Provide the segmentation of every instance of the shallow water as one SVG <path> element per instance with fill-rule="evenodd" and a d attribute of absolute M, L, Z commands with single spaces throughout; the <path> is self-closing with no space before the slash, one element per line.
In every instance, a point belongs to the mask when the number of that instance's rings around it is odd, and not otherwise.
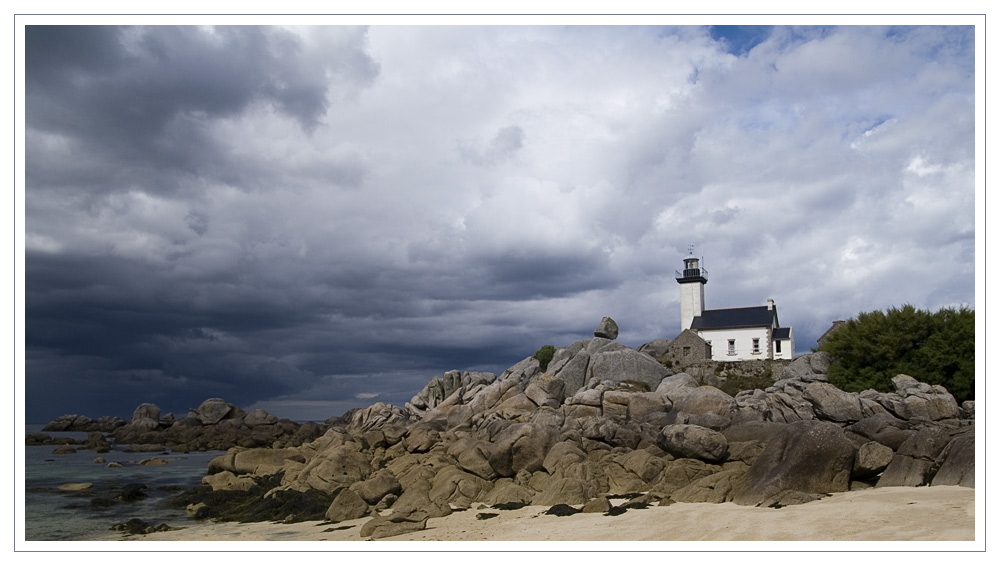
<path fill-rule="evenodd" d="M 25 446 L 25 539 L 34 541 L 87 540 L 108 532 L 113 525 L 136 517 L 154 525 L 165 523 L 173 527 L 181 527 L 195 523 L 184 510 L 166 509 L 160 504 L 180 490 L 199 485 L 207 470 L 208 462 L 223 452 L 173 453 L 126 453 L 115 447 L 110 452 L 102 454 L 80 449 L 74 454 L 53 454 L 54 446 Z M 133 502 L 119 502 L 107 507 L 93 505 L 96 497 L 111 499 L 124 485 L 139 483 L 147 486 L 147 497 Z M 58 490 L 61 484 L 91 482 L 94 488 L 84 493 Z M 171 460 L 165 465 L 153 466 L 137 465 L 140 460 L 153 457 Z M 85 433 L 60 433 L 49 435 L 87 438 Z M 27 432 L 41 432 L 41 425 L 28 425 Z M 110 469 L 107 464 L 113 461 L 121 462 L 125 466 Z M 96 457 L 103 457 L 108 463 L 93 463 Z"/>

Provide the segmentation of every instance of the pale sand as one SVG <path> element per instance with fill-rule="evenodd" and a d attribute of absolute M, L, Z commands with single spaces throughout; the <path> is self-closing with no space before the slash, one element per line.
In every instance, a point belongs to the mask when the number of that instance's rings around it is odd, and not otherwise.
<path fill-rule="evenodd" d="M 619 516 L 580 513 L 566 517 L 544 515 L 546 507 L 532 506 L 510 511 L 475 509 L 458 511 L 446 517 L 430 519 L 425 530 L 383 540 L 404 541 L 975 541 L 975 489 L 952 486 L 911 488 L 884 488 L 834 494 L 818 501 L 777 509 L 746 507 L 733 504 L 699 504 L 677 503 L 670 506 L 631 510 Z M 104 540 L 167 541 L 362 541 L 359 531 L 368 518 L 326 525 L 315 521 L 292 524 L 260 523 L 249 524 L 208 522 L 178 530 L 130 537 L 111 532 Z M 497 513 L 497 517 L 477 521 L 477 513 Z"/>

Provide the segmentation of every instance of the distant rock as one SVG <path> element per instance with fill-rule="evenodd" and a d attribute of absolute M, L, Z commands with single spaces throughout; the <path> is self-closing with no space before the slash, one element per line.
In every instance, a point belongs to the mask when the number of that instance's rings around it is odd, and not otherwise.
<path fill-rule="evenodd" d="M 255 409 L 243 417 L 244 424 L 249 427 L 253 427 L 263 425 L 272 425 L 278 422 L 279 418 L 263 409 Z"/>
<path fill-rule="evenodd" d="M 222 419 L 234 417 L 236 412 L 234 405 L 230 404 L 219 398 L 211 398 L 202 402 L 189 416 L 196 418 L 204 424 L 218 424 Z"/>
<path fill-rule="evenodd" d="M 148 418 L 154 421 L 159 421 L 161 413 L 161 409 L 157 405 L 150 403 L 141 403 L 134 411 L 132 417 L 132 421 L 136 421 L 140 419 Z"/>
<path fill-rule="evenodd" d="M 106 453 L 110 451 L 111 445 L 104 436 L 103 432 L 96 431 L 88 433 L 87 439 L 83 445 L 84 449 L 92 450 L 98 453 Z"/>
<path fill-rule="evenodd" d="M 126 421 L 118 417 L 109 417 L 105 416 L 93 420 L 86 416 L 73 414 L 60 416 L 46 424 L 42 430 L 60 432 L 64 431 L 87 432 L 97 431 L 106 433 L 111 432 L 126 424 Z"/>
<path fill-rule="evenodd" d="M 67 431 L 81 431 L 86 432 L 92 430 L 95 425 L 93 421 L 85 415 L 70 414 L 58 417 L 44 426 L 42 430 L 58 432 Z"/>

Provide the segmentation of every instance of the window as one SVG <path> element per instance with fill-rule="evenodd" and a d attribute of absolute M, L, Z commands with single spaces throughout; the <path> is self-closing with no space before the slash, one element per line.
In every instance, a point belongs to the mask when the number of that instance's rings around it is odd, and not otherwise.
<path fill-rule="evenodd" d="M 782 342 L 781 340 L 777 340 L 776 342 L 775 340 L 775 352 L 779 354 L 782 352 L 781 347 Z"/>
<path fill-rule="evenodd" d="M 683 355 L 684 357 L 688 357 L 689 356 L 691 352 L 691 348 L 688 346 L 684 346 L 683 349 Z"/>
<path fill-rule="evenodd" d="M 736 350 L 735 339 L 729 339 L 728 342 L 728 354 L 730 355 L 734 355 L 736 354 Z"/>
<path fill-rule="evenodd" d="M 760 339 L 758 338 L 753 338 L 752 341 L 752 353 L 755 354 L 760 354 Z"/>

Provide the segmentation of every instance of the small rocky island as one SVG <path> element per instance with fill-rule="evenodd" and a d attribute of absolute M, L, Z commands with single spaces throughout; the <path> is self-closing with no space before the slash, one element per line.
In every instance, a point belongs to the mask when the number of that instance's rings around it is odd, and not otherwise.
<path fill-rule="evenodd" d="M 741 505 L 778 507 L 811 501 L 830 493 L 884 486 L 956 485 L 974 487 L 974 403 L 959 406 L 949 391 L 902 374 L 891 380 L 896 391 L 848 393 L 827 382 L 828 354 L 806 354 L 785 365 L 771 386 L 730 395 L 686 372 L 675 373 L 641 347 L 636 351 L 617 342 L 617 324 L 606 318 L 591 338 L 556 349 L 547 365 L 530 356 L 498 375 L 492 373 L 451 371 L 434 378 L 403 407 L 377 403 L 322 423 L 293 423 L 260 410 L 247 412 L 220 399 L 210 399 L 179 420 L 146 403 L 137 408 L 131 420 L 66 416 L 49 423 L 46 431 L 83 430 L 91 432 L 81 447 L 99 451 L 112 441 L 135 451 L 227 450 L 212 461 L 202 484 L 171 500 L 197 517 L 225 520 L 284 521 L 325 520 L 333 523 L 370 516 L 361 536 L 379 538 L 425 528 L 427 519 L 482 505 L 500 509 L 526 505 L 553 506 L 553 512 L 621 513 L 627 509 L 678 502 L 733 502 Z M 28 436 L 27 443 L 68 445 L 68 441 L 43 434 Z"/>

